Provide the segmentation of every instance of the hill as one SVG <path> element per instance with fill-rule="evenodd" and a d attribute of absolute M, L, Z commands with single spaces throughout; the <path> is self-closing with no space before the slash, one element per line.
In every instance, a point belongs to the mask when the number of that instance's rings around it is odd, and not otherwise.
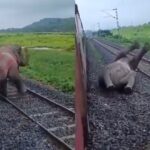
<path fill-rule="evenodd" d="M 1 30 L 0 31 L 1 32 L 74 32 L 75 28 L 75 25 L 74 18 L 45 18 L 43 19 L 42 19 L 38 21 L 26 26 L 22 28 L 12 28 Z"/>

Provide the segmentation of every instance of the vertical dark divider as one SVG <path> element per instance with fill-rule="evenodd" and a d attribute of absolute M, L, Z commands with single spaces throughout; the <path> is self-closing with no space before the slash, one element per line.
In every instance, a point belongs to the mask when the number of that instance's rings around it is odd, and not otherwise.
<path fill-rule="evenodd" d="M 80 17 L 77 5 L 75 5 L 75 15 L 76 33 L 75 41 L 76 45 L 76 74 L 75 93 L 75 100 L 76 118 L 76 147 L 75 145 L 76 150 L 82 150 L 86 149 L 87 143 L 87 126 L 87 82 L 86 63 L 86 53 L 85 40 L 85 36 L 82 23 Z"/>

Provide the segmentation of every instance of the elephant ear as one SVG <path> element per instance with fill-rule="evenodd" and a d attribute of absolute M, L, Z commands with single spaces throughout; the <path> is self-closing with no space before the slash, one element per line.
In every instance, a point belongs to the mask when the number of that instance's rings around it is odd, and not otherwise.
<path fill-rule="evenodd" d="M 28 49 L 26 47 L 22 47 L 19 53 L 20 60 L 19 65 L 22 66 L 27 66 L 29 62 L 29 58 Z"/>

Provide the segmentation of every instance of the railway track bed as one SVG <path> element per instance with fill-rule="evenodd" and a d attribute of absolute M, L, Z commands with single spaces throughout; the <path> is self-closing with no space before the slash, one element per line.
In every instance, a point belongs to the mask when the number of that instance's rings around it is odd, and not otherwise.
<path fill-rule="evenodd" d="M 109 92 L 105 91 L 98 86 L 98 77 L 104 65 L 113 61 L 115 56 L 114 54 L 109 51 L 103 46 L 92 40 L 88 40 L 87 47 L 88 45 L 87 53 L 88 75 L 88 106 L 89 130 L 90 128 L 88 143 L 88 150 L 100 150 L 98 149 L 106 150 L 110 149 L 113 150 L 148 150 L 150 143 L 150 111 L 149 113 L 150 107 L 150 77 L 138 71 L 137 75 L 136 82 L 133 93 L 129 95 L 117 91 Z"/>
<path fill-rule="evenodd" d="M 74 112 L 74 95 L 72 94 L 64 93 L 60 91 L 56 90 L 52 88 L 42 84 L 36 81 L 31 80 L 27 79 L 24 80 L 26 85 L 30 88 L 34 90 L 34 91 L 39 93 L 39 94 L 43 95 L 48 98 L 52 99 L 56 102 L 61 104 L 67 107 L 68 108 L 72 109 Z"/>
<path fill-rule="evenodd" d="M 16 90 L 13 86 L 9 84 L 8 87 L 8 96 L 3 98 L 7 104 L 11 105 L 17 113 L 19 113 L 28 120 L 32 122 L 42 130 L 48 137 L 51 141 L 55 141 L 53 145 L 57 147 L 53 148 L 52 148 L 51 144 L 52 143 L 47 142 L 49 146 L 49 149 L 60 149 L 70 150 L 74 149 L 75 135 L 75 123 L 74 118 L 75 120 L 75 114 L 73 110 L 64 106 L 62 104 L 55 102 L 55 99 L 50 99 L 46 97 L 44 97 L 40 94 L 30 89 L 29 88 L 26 94 L 22 96 L 18 94 Z M 18 121 L 15 117 L 14 117 L 13 123 L 14 121 L 14 123 Z M 37 141 L 39 137 L 39 142 L 41 142 L 39 136 L 36 137 Z M 37 144 L 33 145 L 34 150 L 34 146 L 38 148 Z M 27 144 L 24 144 L 25 149 L 26 148 Z M 5 109 L 6 112 L 10 109 Z M 7 118 L 11 120 L 10 122 L 12 122 L 11 118 Z M 9 125 L 7 125 L 9 131 Z M 14 136 L 10 134 L 10 137 Z M 11 117 L 11 113 L 10 116 L 7 117 Z M 20 142 L 22 142 L 21 140 L 20 138 Z M 6 140 L 6 144 L 7 146 L 7 142 Z M 19 125 L 22 126 L 22 124 Z"/>
<path fill-rule="evenodd" d="M 54 150 L 63 150 L 65 149 L 58 145 L 58 142 L 54 141 L 43 129 L 34 122 L 26 117 L 27 116 L 22 115 L 22 113 L 18 111 L 10 104 L 1 98 L 0 99 L 0 144 L 0 148 L 1 150 L 18 149 L 24 150 L 26 149 L 31 150 L 35 149 Z"/>

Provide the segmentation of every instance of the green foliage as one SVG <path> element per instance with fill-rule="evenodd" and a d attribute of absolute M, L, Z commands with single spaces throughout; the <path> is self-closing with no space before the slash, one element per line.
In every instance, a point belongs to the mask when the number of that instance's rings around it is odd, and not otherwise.
<path fill-rule="evenodd" d="M 73 92 L 74 90 L 74 62 L 75 62 L 74 58 L 74 54 L 73 52 L 54 50 L 35 50 L 31 49 L 29 50 L 30 58 L 29 66 L 26 67 L 21 69 L 22 74 L 30 78 L 32 78 L 47 84 L 47 83 L 65 92 Z"/>
<path fill-rule="evenodd" d="M 114 35 L 112 36 L 108 36 L 104 38 L 106 39 L 116 43 L 121 44 L 125 46 L 128 46 L 133 42 L 129 40 L 128 39 L 123 37 L 120 35 Z"/>
<path fill-rule="evenodd" d="M 150 24 L 144 24 L 144 25 L 133 27 L 135 26 L 125 27 L 121 28 L 120 32 L 120 36 L 119 41 L 120 39 L 121 43 L 128 43 L 128 44 L 135 40 L 141 43 L 142 44 L 146 42 L 149 42 L 150 40 Z M 114 30 L 112 31 L 114 36 L 113 35 L 114 39 L 116 35 L 117 37 L 117 30 Z"/>
<path fill-rule="evenodd" d="M 128 47 L 135 41 L 136 41 L 141 44 L 139 45 L 144 45 L 145 42 L 150 42 L 150 23 L 142 25 L 139 26 L 136 26 L 122 27 L 119 32 L 119 33 L 118 35 L 118 30 L 116 29 L 112 30 L 113 35 L 111 37 L 111 35 L 104 37 L 102 37 L 106 39 L 122 45 L 126 47 Z"/>

